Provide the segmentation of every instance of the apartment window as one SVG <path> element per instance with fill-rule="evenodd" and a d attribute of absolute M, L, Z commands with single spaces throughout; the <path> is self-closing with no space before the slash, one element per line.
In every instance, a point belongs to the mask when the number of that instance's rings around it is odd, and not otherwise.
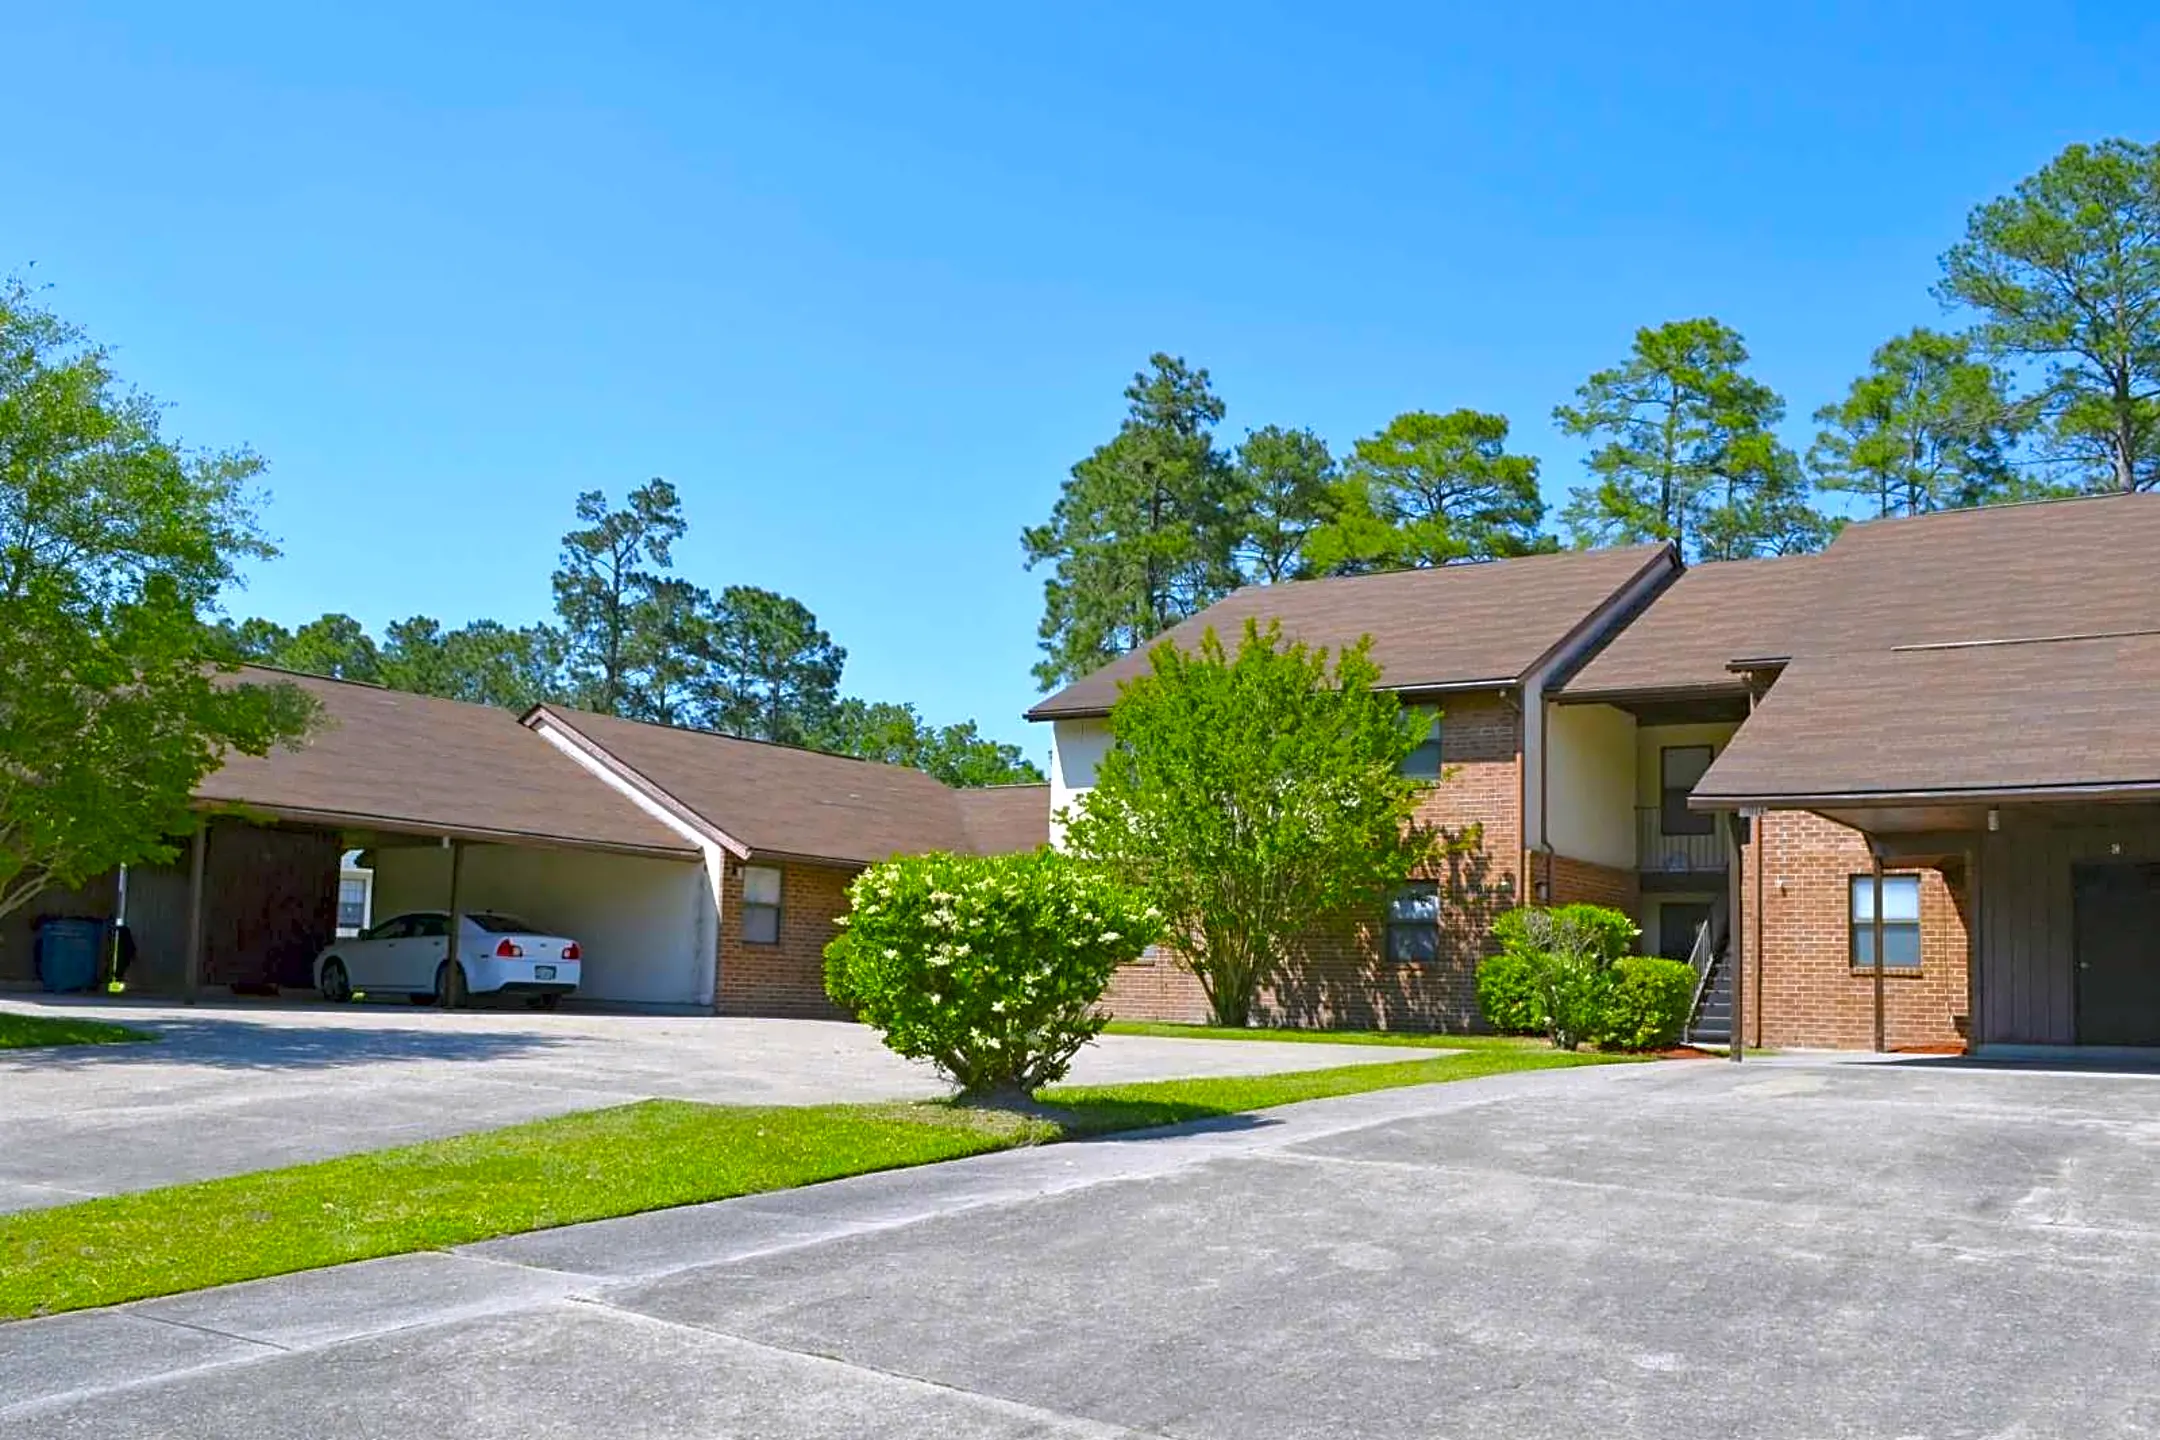
<path fill-rule="evenodd" d="M 748 866 L 743 871 L 742 939 L 748 944 L 777 944 L 779 940 L 782 891 L 782 872 L 779 868 Z"/>
<path fill-rule="evenodd" d="M 338 901 L 337 926 L 340 930 L 356 932 L 368 925 L 370 881 L 363 877 L 341 878 Z"/>
<path fill-rule="evenodd" d="M 1396 892 L 1389 902 L 1386 925 L 1386 955 L 1389 962 L 1410 964 L 1431 962 L 1438 958 L 1438 929 L 1440 906 L 1437 881 L 1412 881 Z"/>
<path fill-rule="evenodd" d="M 1713 834 L 1715 817 L 1710 813 L 1689 810 L 1687 798 L 1709 768 L 1714 755 L 1713 747 L 1708 745 L 1662 747 L 1660 754 L 1661 786 L 1661 833 L 1671 836 Z"/>
<path fill-rule="evenodd" d="M 1426 738 L 1405 758 L 1400 767 L 1400 773 L 1410 778 L 1437 781 L 1442 777 L 1442 719 L 1438 711 L 1425 707 L 1411 707 L 1414 713 L 1430 716 L 1430 723 Z"/>
<path fill-rule="evenodd" d="M 1887 971 L 1918 971 L 1921 966 L 1920 920 L 1920 878 L 1915 875 L 1887 875 L 1883 877 L 1883 968 Z M 1874 877 L 1870 874 L 1850 876 L 1850 955 L 1853 968 L 1871 971 L 1874 967 Z"/>

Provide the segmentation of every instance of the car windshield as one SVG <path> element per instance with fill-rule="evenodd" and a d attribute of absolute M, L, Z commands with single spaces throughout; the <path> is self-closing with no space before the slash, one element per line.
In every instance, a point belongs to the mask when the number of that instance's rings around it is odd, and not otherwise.
<path fill-rule="evenodd" d="M 467 919 L 486 932 L 498 934 L 521 933 L 536 933 L 535 928 L 522 919 L 497 912 L 469 912 Z"/>

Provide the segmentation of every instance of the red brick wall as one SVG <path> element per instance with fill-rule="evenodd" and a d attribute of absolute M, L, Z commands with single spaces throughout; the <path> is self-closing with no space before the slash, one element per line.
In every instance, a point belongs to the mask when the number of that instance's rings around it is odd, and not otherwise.
<path fill-rule="evenodd" d="M 1615 868 L 1556 854 L 1533 854 L 1529 872 L 1548 881 L 1549 904 L 1560 905 L 1583 903 L 1604 906 L 1636 914 L 1640 898 L 1640 880 L 1637 872 Z"/>
<path fill-rule="evenodd" d="M 1208 1022 L 1211 1014 L 1204 994 L 1194 975 L 1170 955 L 1159 952 L 1117 969 L 1103 999 L 1112 1015 L 1121 1019 L 1196 1024 Z"/>
<path fill-rule="evenodd" d="M 1393 964 L 1385 958 L 1384 914 L 1378 913 L 1309 936 L 1287 962 L 1282 980 L 1262 994 L 1260 1011 L 1267 1022 L 1294 1026 L 1423 1030 L 1481 1028 L 1475 995 L 1475 966 L 1489 953 L 1491 920 L 1523 901 L 1521 718 L 1512 696 L 1498 691 L 1448 697 L 1444 702 L 1442 741 L 1446 778 L 1427 789 L 1417 811 L 1420 821 L 1437 826 L 1458 845 L 1427 877 L 1441 882 L 1441 951 L 1435 963 L 1416 965 Z"/>
<path fill-rule="evenodd" d="M 1750 963 L 1746 979 L 1761 989 L 1745 1001 L 1745 1023 L 1751 1043 L 1777 1046 L 1864 1049 L 1873 1047 L 1873 973 L 1850 968 L 1848 877 L 1870 872 L 1872 863 L 1860 833 L 1811 814 L 1779 811 L 1759 821 L 1760 835 L 1743 856 L 1745 944 L 1755 944 L 1755 866 L 1762 864 L 1762 950 L 1760 966 Z M 1921 969 L 1917 972 L 1885 972 L 1886 1041 L 1890 1048 L 1956 1046 L 1963 1042 L 1954 1019 L 1967 1013 L 1968 952 L 1963 893 L 1935 869 L 1893 870 L 1886 873 L 1918 873 L 1921 878 Z"/>
<path fill-rule="evenodd" d="M 826 997 L 823 982 L 823 949 L 838 931 L 834 920 L 846 911 L 845 889 L 856 872 L 850 869 L 789 863 L 776 865 L 783 873 L 779 943 L 771 945 L 746 943 L 742 938 L 742 865 L 731 860 L 724 867 L 721 936 L 716 1008 L 720 1014 L 815 1018 L 850 1018 Z"/>

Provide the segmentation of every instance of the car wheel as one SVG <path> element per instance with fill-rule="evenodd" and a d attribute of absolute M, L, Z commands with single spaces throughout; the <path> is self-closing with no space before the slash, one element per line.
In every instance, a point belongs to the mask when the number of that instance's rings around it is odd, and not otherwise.
<path fill-rule="evenodd" d="M 321 968 L 319 992 L 324 1000 L 333 1003 L 344 1003 L 352 1000 L 353 992 L 348 973 L 342 960 L 332 956 L 324 962 Z"/>
<path fill-rule="evenodd" d="M 541 994 L 531 998 L 530 1005 L 535 1009 L 547 1011 L 557 1010 L 561 996 L 554 994 Z"/>
<path fill-rule="evenodd" d="M 438 1004 L 451 1009 L 461 1008 L 466 1002 L 468 993 L 465 973 L 461 964 L 453 966 L 447 959 L 439 965 L 435 975 L 433 1001 Z"/>

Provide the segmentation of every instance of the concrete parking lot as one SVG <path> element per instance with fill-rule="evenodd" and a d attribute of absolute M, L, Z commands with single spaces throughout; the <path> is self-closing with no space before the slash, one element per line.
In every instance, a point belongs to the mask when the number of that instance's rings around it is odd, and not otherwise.
<path fill-rule="evenodd" d="M 1218 1437 L 2121 1436 L 2160 1429 L 2151 1359 L 2160 1345 L 2160 1081 L 2149 1075 L 2015 1073 L 1949 1064 L 1693 1063 L 1528 1074 L 1330 1100 L 1165 1135 L 1016 1152 L 315 1273 L 0 1329 L 0 1422 L 10 1437 L 301 1434 L 313 1436 L 1143 1436 Z"/>
<path fill-rule="evenodd" d="M 896 1058 L 864 1027 L 832 1022 L 490 1009 L 448 1012 L 397 1005 L 336 1006 L 283 1003 L 110 1006 L 11 998 L 0 1005 L 29 1013 L 88 1015 L 157 1032 L 160 1044 L 0 1051 L 0 1212 L 247 1171 L 654 1097 L 743 1104 L 801 1104 L 939 1095 L 946 1091 L 929 1068 Z M 1072 1073 L 1075 1082 L 1108 1083 L 1191 1075 L 1255 1073 L 1398 1060 L 1417 1052 L 1371 1047 L 1196 1041 L 1106 1035 L 1081 1054 Z"/>

